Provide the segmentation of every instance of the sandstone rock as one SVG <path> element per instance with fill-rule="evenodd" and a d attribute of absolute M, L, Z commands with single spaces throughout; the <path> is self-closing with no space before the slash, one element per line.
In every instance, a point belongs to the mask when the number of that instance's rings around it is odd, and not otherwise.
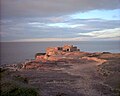
<path fill-rule="evenodd" d="M 99 59 L 95 57 L 82 57 L 82 59 L 92 60 L 98 62 L 100 63 L 98 64 L 104 64 L 102 63 L 107 62 L 107 60 L 101 59 Z"/>
<path fill-rule="evenodd" d="M 40 55 L 42 56 L 36 56 L 35 60 L 38 61 L 43 61 L 44 60 L 44 56 Z"/>
<path fill-rule="evenodd" d="M 23 69 L 36 69 L 42 66 L 41 64 L 35 63 L 28 63 L 24 65 Z"/>

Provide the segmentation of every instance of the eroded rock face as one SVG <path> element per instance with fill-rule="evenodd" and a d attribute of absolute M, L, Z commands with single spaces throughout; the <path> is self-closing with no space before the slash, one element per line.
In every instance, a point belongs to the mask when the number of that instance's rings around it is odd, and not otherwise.
<path fill-rule="evenodd" d="M 81 52 L 79 50 L 76 46 L 70 45 L 65 45 L 62 47 L 48 47 L 46 50 L 46 54 L 40 54 L 36 55 L 35 61 L 40 62 L 46 62 L 44 63 L 51 62 L 58 62 L 62 60 L 64 61 L 68 61 L 71 60 L 75 62 L 75 59 L 78 63 L 78 60 L 82 59 L 92 61 L 99 62 L 101 64 L 107 61 L 103 59 L 98 58 L 102 55 L 101 54 L 105 55 L 103 53 L 97 52 L 95 53 Z"/>
<path fill-rule="evenodd" d="M 40 62 L 38 61 L 45 62 L 46 60 L 45 58 L 44 60 L 44 55 L 40 55 L 42 56 L 36 56 L 35 61 Z"/>
<path fill-rule="evenodd" d="M 30 63 L 32 62 L 25 64 L 23 65 L 23 69 L 36 69 L 42 66 L 41 64 L 37 63 Z"/>
<path fill-rule="evenodd" d="M 39 62 L 43 62 L 54 61 L 60 61 L 62 58 L 62 60 L 65 59 L 63 60 L 67 59 L 65 60 L 72 59 L 78 59 L 84 56 L 88 56 L 90 54 L 86 52 L 77 52 L 79 51 L 73 52 L 63 52 L 59 51 L 55 53 L 54 52 L 52 53 L 51 51 L 49 55 L 49 52 L 44 55 L 38 56 L 36 56 L 35 61 Z"/>
<path fill-rule="evenodd" d="M 80 50 L 76 48 L 78 47 L 71 45 L 65 45 L 62 47 L 50 47 L 46 48 L 46 54 L 38 53 L 35 55 L 35 60 L 37 61 L 46 62 L 46 60 L 55 61 L 59 60 L 60 59 L 62 58 L 60 57 L 65 57 L 66 54 L 66 57 L 68 53 L 69 55 L 71 51 L 71 55 L 74 55 L 72 56 L 79 54 L 79 52 Z M 78 52 L 77 53 L 77 54 L 74 53 Z"/>
<path fill-rule="evenodd" d="M 100 63 L 98 64 L 104 64 L 102 63 L 107 62 L 107 60 L 101 59 L 99 59 L 95 57 L 82 57 L 82 59 L 85 59 L 94 61 L 99 62 L 96 64 Z"/>

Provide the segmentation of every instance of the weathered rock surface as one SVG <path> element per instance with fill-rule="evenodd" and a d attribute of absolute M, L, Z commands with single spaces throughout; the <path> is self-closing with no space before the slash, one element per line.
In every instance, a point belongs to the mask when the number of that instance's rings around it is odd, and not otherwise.
<path fill-rule="evenodd" d="M 37 88 L 42 96 L 85 96 L 119 96 L 120 88 L 119 89 L 120 73 L 120 69 L 119 71 L 120 63 L 120 54 L 108 54 L 106 55 L 102 53 L 97 53 L 97 57 L 95 57 L 96 55 L 95 53 L 85 54 L 82 53 L 83 58 L 74 58 L 74 59 L 70 57 L 72 53 L 67 53 L 67 57 L 65 58 L 60 59 L 61 61 L 58 60 L 57 64 L 53 65 L 52 63 L 42 67 L 40 70 L 26 70 L 22 71 L 21 70 L 19 74 L 21 74 L 29 78 L 29 84 Z M 43 69 L 46 68 L 45 70 L 41 70 L 42 69 Z M 109 61 L 109 57 L 111 58 Z M 54 66 L 49 66 L 52 65 Z"/>
<path fill-rule="evenodd" d="M 30 86 L 34 86 L 37 89 L 40 96 L 120 96 L 120 83 L 119 85 L 120 79 L 120 53 L 111 53 L 107 52 L 99 53 L 101 52 L 92 53 L 76 51 L 69 51 L 71 50 L 70 48 L 67 52 L 68 47 L 67 49 L 66 47 L 66 52 L 62 51 L 64 49 L 60 47 L 58 48 L 57 46 L 57 49 L 47 49 L 47 50 L 46 54 L 38 54 L 35 56 L 35 60 L 31 61 L 21 64 L 19 68 L 23 69 L 22 70 L 18 70 L 12 73 L 22 76 L 27 77 L 29 81 L 28 84 L 30 84 Z M 10 68 L 13 67 L 18 68 L 16 65 L 11 65 Z"/>

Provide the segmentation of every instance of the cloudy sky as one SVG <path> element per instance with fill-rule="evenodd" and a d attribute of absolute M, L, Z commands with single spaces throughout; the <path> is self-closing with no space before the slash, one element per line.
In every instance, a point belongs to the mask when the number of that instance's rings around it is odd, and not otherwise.
<path fill-rule="evenodd" d="M 120 0 L 1 0 L 1 31 L 0 33 L 1 37 L 1 41 L 6 42 L 11 41 L 64 41 L 76 41 L 97 40 L 120 40 Z"/>

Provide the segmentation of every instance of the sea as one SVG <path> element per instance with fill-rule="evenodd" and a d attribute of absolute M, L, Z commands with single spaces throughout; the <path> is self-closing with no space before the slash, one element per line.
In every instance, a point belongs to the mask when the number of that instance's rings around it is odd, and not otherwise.
<path fill-rule="evenodd" d="M 35 54 L 38 53 L 45 53 L 45 49 L 48 47 L 52 47 L 68 45 L 68 44 L 76 46 L 82 51 L 89 52 L 107 52 L 116 53 L 120 53 L 120 41 L 71 41 L 73 42 L 67 41 L 66 42 L 60 41 L 62 42 L 55 41 L 57 42 L 53 41 L 55 42 L 1 42 L 0 45 L 0 60 L 1 64 L 17 64 L 23 62 L 27 60 L 30 60 L 35 58 Z"/>

